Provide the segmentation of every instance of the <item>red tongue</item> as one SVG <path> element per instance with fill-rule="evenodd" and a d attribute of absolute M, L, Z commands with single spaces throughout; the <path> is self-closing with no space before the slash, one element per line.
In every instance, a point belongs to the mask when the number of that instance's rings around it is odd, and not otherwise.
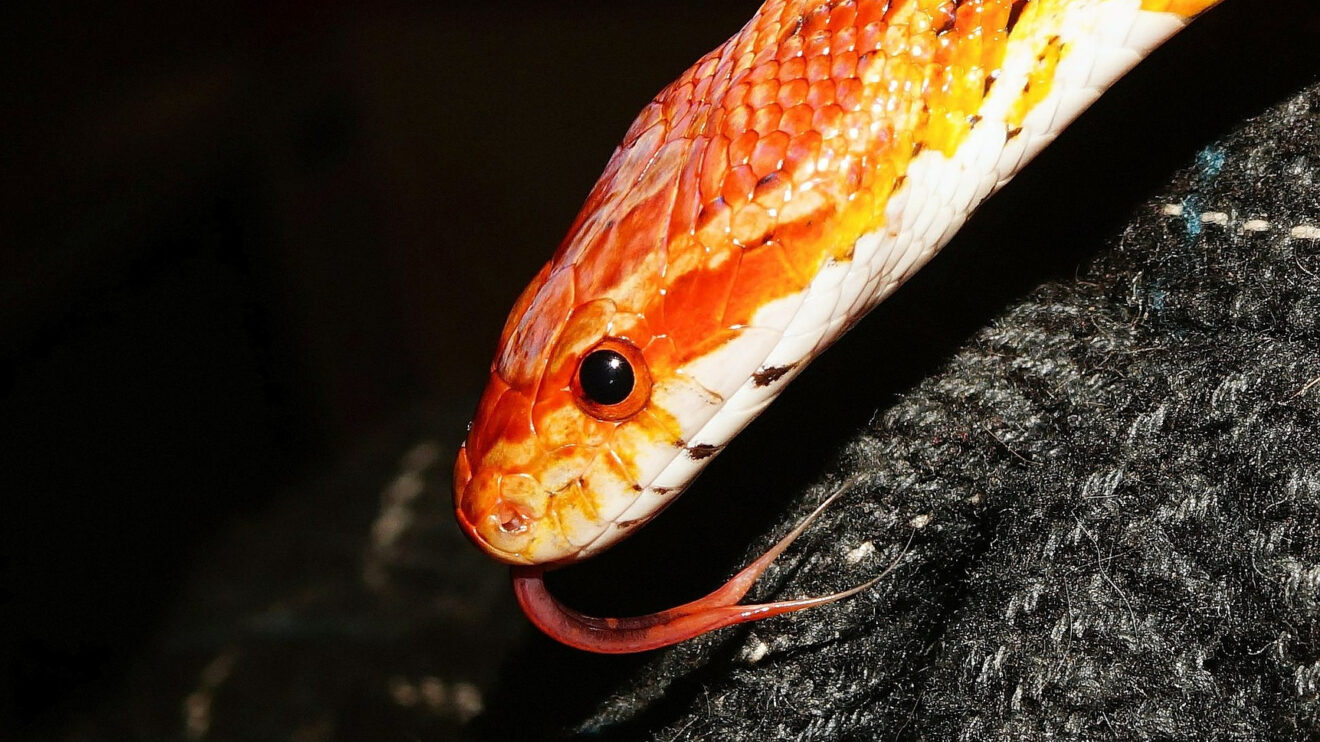
<path fill-rule="evenodd" d="M 616 654 L 645 651 L 671 645 L 717 629 L 766 618 L 844 599 L 871 587 L 895 569 L 902 557 L 902 553 L 879 575 L 853 588 L 824 596 L 759 604 L 738 604 L 765 570 L 823 511 L 848 488 L 841 487 L 771 548 L 719 588 L 698 600 L 670 609 L 640 616 L 621 618 L 589 617 L 563 605 L 548 592 L 543 581 L 543 568 L 539 566 L 517 566 L 512 568 L 513 586 L 518 601 L 529 620 L 550 637 L 575 648 L 599 653 Z"/>

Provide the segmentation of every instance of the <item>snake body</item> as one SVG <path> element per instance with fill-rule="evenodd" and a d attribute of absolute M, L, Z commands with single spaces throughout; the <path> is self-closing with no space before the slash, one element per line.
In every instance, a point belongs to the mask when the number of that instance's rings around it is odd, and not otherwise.
<path fill-rule="evenodd" d="M 983 201 L 1010 179 L 1118 77 L 1218 0 L 768 0 L 736 35 L 700 60 L 650 102 L 629 129 L 558 250 L 518 299 L 503 330 L 486 391 L 455 466 L 455 506 L 461 528 L 494 558 L 516 565 L 559 565 L 586 558 L 617 542 L 662 510 L 808 363 L 929 260 Z M 548 603 L 538 584 L 518 583 L 525 610 L 554 636 L 586 648 L 613 652 L 593 638 L 613 630 L 645 633 L 678 621 L 669 611 L 620 628 L 617 619 L 588 619 Z M 575 640 L 561 617 L 601 622 Z M 665 644 L 735 620 L 665 633 Z M 539 566 L 514 575 L 539 581 Z"/>

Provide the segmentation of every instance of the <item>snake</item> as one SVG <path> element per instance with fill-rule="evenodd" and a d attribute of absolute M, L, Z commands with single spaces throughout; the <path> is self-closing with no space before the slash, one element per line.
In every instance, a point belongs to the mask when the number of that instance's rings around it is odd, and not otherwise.
<path fill-rule="evenodd" d="M 832 499 L 721 587 L 690 603 L 647 615 L 622 618 L 587 616 L 559 602 L 545 587 L 543 572 L 597 555 L 655 517 L 817 356 L 930 260 L 987 198 L 1006 183 L 1114 82 L 1169 38 L 1222 0 L 767 0 L 740 30 L 652 98 L 628 129 L 556 251 L 515 302 L 501 333 L 490 376 L 455 462 L 453 484 L 455 513 L 461 530 L 492 558 L 512 565 L 513 592 L 528 619 L 550 637 L 579 649 L 604 653 L 638 652 L 674 644 L 714 630 L 835 601 L 863 591 L 881 577 L 832 595 L 763 603 L 740 603 L 758 577 Z"/>

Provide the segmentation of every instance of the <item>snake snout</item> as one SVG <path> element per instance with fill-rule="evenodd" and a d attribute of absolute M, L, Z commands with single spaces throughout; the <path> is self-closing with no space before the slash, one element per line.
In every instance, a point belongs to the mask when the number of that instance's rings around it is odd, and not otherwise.
<path fill-rule="evenodd" d="M 534 477 L 524 474 L 507 474 L 489 468 L 472 473 L 466 449 L 462 446 L 457 457 L 454 480 L 455 508 L 461 529 L 478 547 L 497 560 L 512 564 L 537 564 L 562 558 L 562 542 L 546 517 L 546 507 L 549 495 Z"/>

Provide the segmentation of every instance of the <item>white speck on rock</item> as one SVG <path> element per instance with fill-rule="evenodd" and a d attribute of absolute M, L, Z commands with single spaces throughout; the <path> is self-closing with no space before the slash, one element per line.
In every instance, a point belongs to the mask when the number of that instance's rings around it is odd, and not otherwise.
<path fill-rule="evenodd" d="M 758 662 L 768 655 L 770 648 L 769 644 L 757 638 L 753 638 L 751 644 L 744 649 L 743 656 L 744 661 L 750 664 L 754 664 Z"/>
<path fill-rule="evenodd" d="M 874 543 L 869 540 L 852 549 L 846 555 L 846 560 L 851 564 L 857 564 L 875 552 L 875 548 Z"/>

